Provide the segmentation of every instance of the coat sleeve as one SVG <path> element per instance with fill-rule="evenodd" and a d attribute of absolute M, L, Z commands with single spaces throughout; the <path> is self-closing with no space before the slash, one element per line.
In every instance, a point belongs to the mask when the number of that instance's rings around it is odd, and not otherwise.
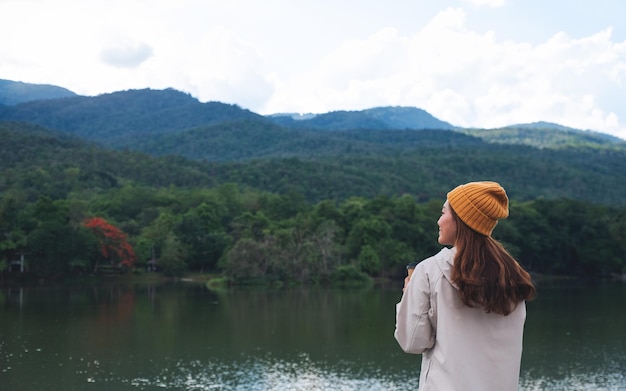
<path fill-rule="evenodd" d="M 418 265 L 410 280 L 400 301 L 396 306 L 396 325 L 394 335 L 402 350 L 408 353 L 420 354 L 434 346 L 436 332 L 433 328 L 430 318 L 436 315 L 430 299 L 430 281 L 425 270 Z"/>

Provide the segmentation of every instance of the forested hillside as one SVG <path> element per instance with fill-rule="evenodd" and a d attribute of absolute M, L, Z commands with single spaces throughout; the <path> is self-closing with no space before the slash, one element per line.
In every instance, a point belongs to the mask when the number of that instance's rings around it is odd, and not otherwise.
<path fill-rule="evenodd" d="M 495 233 L 531 272 L 601 276 L 622 274 L 626 269 L 626 148 L 620 140 L 577 130 L 527 127 L 493 130 L 394 128 L 406 125 L 405 111 L 388 108 L 370 111 L 368 119 L 357 112 L 326 116 L 328 128 L 318 129 L 312 126 L 281 126 L 275 121 L 231 105 L 201 102 L 175 90 L 119 92 L 92 98 L 72 97 L 0 107 L 0 129 L 0 271 L 4 276 L 12 261 L 24 256 L 32 274 L 70 275 L 96 272 L 102 264 L 119 268 L 145 269 L 150 261 L 167 274 L 179 275 L 186 270 L 219 272 L 237 281 L 264 280 L 323 282 L 401 276 L 407 263 L 436 251 L 436 222 L 447 191 L 461 183 L 476 180 L 496 180 L 506 188 L 511 200 L 511 218 L 499 224 Z"/>
<path fill-rule="evenodd" d="M 470 144 L 434 143 L 441 131 L 436 131 L 423 148 L 395 148 L 408 133 L 400 133 L 395 142 L 389 142 L 389 153 L 350 153 L 319 156 L 241 160 L 237 162 L 205 163 L 174 156 L 159 158 L 137 152 L 108 150 L 61 133 L 21 123 L 0 123 L 1 152 L 0 213 L 0 272 L 23 254 L 31 272 L 49 274 L 90 273 L 101 264 L 145 268 L 152 258 L 165 273 L 176 275 L 188 270 L 221 272 L 237 281 L 261 279 L 309 281 L 337 281 L 401 275 L 405 264 L 436 251 L 436 220 L 447 190 L 467 180 L 488 179 L 500 181 L 507 189 L 512 202 L 511 219 L 500 224 L 495 234 L 535 273 L 582 274 L 596 276 L 621 273 L 624 267 L 626 208 L 624 204 L 624 151 L 587 149 L 550 151 L 518 146 L 494 146 L 475 139 Z M 124 232 L 135 253 L 121 260 L 110 253 L 99 253 L 93 225 Z M 369 140 L 377 138 L 378 132 L 356 133 Z"/>
<path fill-rule="evenodd" d="M 6 105 L 8 106 L 31 101 L 55 99 L 60 98 L 76 96 L 76 94 L 64 88 L 52 85 L 27 83 L 0 79 L 0 105 Z"/>
<path fill-rule="evenodd" d="M 490 178 L 504 184 L 515 199 L 524 200 L 543 198 L 551 199 L 564 197 L 612 205 L 626 205 L 625 186 L 626 153 L 612 151 L 600 156 L 595 151 L 564 151 L 560 152 L 536 150 L 526 147 L 506 147 L 495 149 L 485 146 L 481 148 L 465 148 L 461 147 L 433 148 L 391 155 L 359 156 L 339 156 L 332 159 L 303 160 L 297 158 L 264 160 L 246 163 L 226 163 L 222 165 L 213 164 L 215 175 L 221 181 L 227 180 L 282 194 L 291 191 L 303 194 L 308 200 L 333 199 L 343 199 L 352 195 L 371 197 L 381 194 L 386 195 L 410 194 L 423 201 L 444 195 L 446 191 L 456 184 L 474 180 Z"/>
<path fill-rule="evenodd" d="M 201 125 L 212 124 L 236 119 L 249 118 L 264 120 L 264 117 L 238 107 L 217 102 L 202 103 L 189 95 L 172 89 L 160 90 L 146 90 L 125 91 L 91 97 L 77 96 L 76 97 L 24 103 L 9 107 L 0 107 L 0 120 L 28 122 L 68 133 L 87 140 L 96 141 L 106 146 L 132 147 L 132 141 L 160 134 L 175 132 Z M 124 140 L 130 136 L 130 143 Z"/>
<path fill-rule="evenodd" d="M 511 126 L 495 129 L 458 129 L 460 132 L 477 137 L 492 143 L 526 145 L 539 148 L 563 148 L 583 146 L 596 147 L 618 147 L 622 148 L 626 147 L 626 141 L 609 135 L 591 131 L 584 131 L 565 127 L 554 124 L 540 123 Z"/>
<path fill-rule="evenodd" d="M 329 130 L 378 129 L 393 129 L 398 130 L 413 129 L 444 129 L 451 130 L 456 128 L 449 123 L 440 120 L 423 110 L 410 107 L 379 107 L 358 111 L 337 111 L 316 115 L 308 116 L 304 119 L 296 119 L 289 115 L 276 115 L 269 117 L 274 121 L 283 126 L 306 129 Z"/>
<path fill-rule="evenodd" d="M 177 155 L 196 160 L 222 162 L 266 158 L 298 157 L 306 159 L 313 158 L 326 158 L 349 155 L 356 156 L 366 156 L 395 154 L 399 151 L 458 145 L 470 146 L 484 143 L 480 140 L 463 134 L 442 130 L 417 130 L 406 131 L 366 129 L 326 132 L 310 130 L 296 130 L 282 127 L 266 121 L 246 120 L 238 120 L 183 131 L 144 139 L 137 139 L 133 149 L 156 155 Z"/>
<path fill-rule="evenodd" d="M 34 126 L 15 123 L 0 123 L 3 183 L 1 190 L 42 185 L 55 187 L 61 193 L 39 190 L 46 194 L 62 197 L 74 186 L 108 186 L 129 181 L 157 187 L 173 185 L 184 187 L 202 187 L 228 183 L 237 183 L 254 189 L 281 194 L 296 192 L 312 203 L 327 199 L 342 200 L 354 196 L 370 197 L 409 194 L 422 201 L 439 197 L 456 184 L 467 181 L 488 178 L 502 182 L 514 198 L 520 200 L 563 197 L 613 205 L 625 205 L 626 198 L 626 151 L 614 149 L 599 150 L 590 148 L 549 150 L 520 146 L 495 145 L 447 131 L 373 131 L 335 132 L 332 139 L 304 133 L 292 139 L 287 136 L 292 131 L 274 127 L 260 128 L 256 125 L 246 131 L 245 123 L 216 126 L 219 131 L 188 145 L 185 150 L 194 145 L 199 153 L 195 161 L 180 157 L 173 148 L 163 152 L 168 156 L 158 158 L 138 152 L 108 150 L 63 134 Z M 153 148 L 169 145 L 160 139 Z M 216 131 L 211 127 L 193 132 Z M 38 177 L 56 179 L 40 181 Z"/>

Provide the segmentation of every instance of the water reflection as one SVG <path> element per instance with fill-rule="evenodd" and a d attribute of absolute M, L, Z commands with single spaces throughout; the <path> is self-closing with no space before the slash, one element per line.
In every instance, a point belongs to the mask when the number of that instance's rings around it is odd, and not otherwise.
<path fill-rule="evenodd" d="M 393 379 L 381 372 L 362 373 L 357 376 L 349 368 L 345 372 L 336 366 L 327 367 L 321 363 L 316 363 L 304 354 L 297 358 L 290 360 L 277 359 L 271 356 L 251 358 L 234 363 L 229 364 L 218 362 L 199 362 L 177 363 L 172 370 L 166 370 L 155 379 L 139 378 L 130 381 L 131 385 L 143 387 L 151 386 L 172 389 L 199 390 L 284 390 L 403 390 L 414 389 L 416 383 L 409 381 L 408 383 L 402 379 Z M 365 367 L 362 372 L 367 372 Z"/>
<path fill-rule="evenodd" d="M 587 283 L 580 281 L 554 281 L 540 284 L 539 298 L 528 305 L 528 318 L 526 326 L 524 356 L 522 366 L 523 375 L 522 382 L 523 390 L 626 390 L 626 312 L 626 285 L 617 283 Z"/>
<path fill-rule="evenodd" d="M 4 289 L 0 297 L 0 385 L 3 390 L 52 390 L 65 389 L 118 390 L 412 390 L 417 388 L 420 357 L 402 353 L 393 339 L 394 306 L 399 298 L 399 287 L 364 290 L 308 289 L 237 289 L 221 293 L 212 292 L 201 285 L 173 284 L 128 286 L 124 285 Z M 538 300 L 529 302 L 520 390 L 626 390 L 626 342 L 624 337 L 626 328 L 626 284 L 602 284 L 566 283 L 540 284 Z"/>

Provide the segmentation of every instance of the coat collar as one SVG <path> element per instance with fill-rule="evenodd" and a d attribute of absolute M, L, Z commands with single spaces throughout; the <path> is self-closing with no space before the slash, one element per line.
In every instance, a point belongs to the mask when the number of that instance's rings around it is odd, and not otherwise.
<path fill-rule="evenodd" d="M 456 248 L 454 247 L 450 248 L 444 247 L 437 256 L 437 264 L 443 275 L 448 280 L 451 285 L 456 286 L 452 281 L 452 270 L 454 262 L 454 258 L 456 254 Z"/>

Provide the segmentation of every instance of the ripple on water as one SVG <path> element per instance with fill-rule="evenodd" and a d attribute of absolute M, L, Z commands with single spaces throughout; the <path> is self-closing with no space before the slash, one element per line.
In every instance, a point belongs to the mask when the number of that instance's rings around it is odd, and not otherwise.
<path fill-rule="evenodd" d="M 270 390 L 304 390 L 308 391 L 325 390 L 384 390 L 395 391 L 414 390 L 418 384 L 413 373 L 405 373 L 391 378 L 367 367 L 357 370 L 349 365 L 329 368 L 323 363 L 314 363 L 305 355 L 301 355 L 297 361 L 276 360 L 271 357 L 257 358 L 248 358 L 241 361 L 229 363 L 205 362 L 196 361 L 176 363 L 173 371 L 167 370 L 154 378 L 140 377 L 130 380 L 129 383 L 137 387 L 155 386 L 167 388 L 183 389 L 192 391 L 215 390 L 253 391 Z"/>

